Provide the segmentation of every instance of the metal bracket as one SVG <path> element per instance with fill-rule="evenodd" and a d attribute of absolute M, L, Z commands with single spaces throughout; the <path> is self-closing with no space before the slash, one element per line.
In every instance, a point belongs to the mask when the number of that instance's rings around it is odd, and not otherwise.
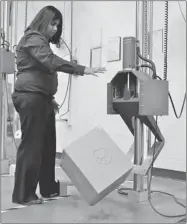
<path fill-rule="evenodd" d="M 156 120 L 153 118 L 155 117 L 149 116 L 143 117 L 139 116 L 139 119 L 146 125 L 147 125 L 152 132 L 155 136 L 158 141 L 154 142 L 151 148 L 148 152 L 146 159 L 143 161 L 142 165 L 134 165 L 134 167 L 132 171 L 133 174 L 144 175 L 146 175 L 150 168 L 152 164 L 156 159 L 164 146 L 165 142 L 164 138 L 161 133 L 159 128 L 156 123 Z M 134 143 L 133 143 L 126 155 L 127 155 L 130 160 L 133 158 L 134 154 Z"/>
<path fill-rule="evenodd" d="M 144 175 L 146 175 L 150 168 L 152 164 L 156 159 L 162 149 L 164 145 L 164 143 L 162 142 L 156 142 L 152 147 L 150 151 L 149 150 L 147 158 L 144 161 L 142 165 L 136 165 L 133 170 L 132 172 L 135 174 Z M 150 152 L 152 152 L 154 147 L 155 149 L 154 148 L 155 152 L 155 155 L 153 152 L 152 156 Z"/>

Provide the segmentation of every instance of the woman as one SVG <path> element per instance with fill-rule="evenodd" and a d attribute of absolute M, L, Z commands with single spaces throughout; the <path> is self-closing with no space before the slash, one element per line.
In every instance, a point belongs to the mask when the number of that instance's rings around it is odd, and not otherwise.
<path fill-rule="evenodd" d="M 17 54 L 17 79 L 15 85 L 15 90 L 12 95 L 12 99 L 16 110 L 19 114 L 21 123 L 22 140 L 18 148 L 17 155 L 14 189 L 12 197 L 13 203 L 28 204 L 41 204 L 42 200 L 35 193 L 38 182 L 40 189 L 40 194 L 44 197 L 54 196 L 59 194 L 59 182 L 55 182 L 55 166 L 56 144 L 55 119 L 55 111 L 58 110 L 58 105 L 53 97 L 57 91 L 58 80 L 57 79 L 57 71 L 77 75 L 95 75 L 95 73 L 102 73 L 106 70 L 103 68 L 89 68 L 66 61 L 54 54 L 50 48 L 50 43 L 55 44 L 59 44 L 60 38 L 62 31 L 62 14 L 54 6 L 47 6 L 40 10 L 25 32 L 18 45 L 16 50 Z"/>

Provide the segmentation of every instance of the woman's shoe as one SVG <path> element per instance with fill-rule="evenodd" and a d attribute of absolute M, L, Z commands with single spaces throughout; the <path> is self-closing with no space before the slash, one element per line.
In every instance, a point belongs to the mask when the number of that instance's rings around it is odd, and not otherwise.
<path fill-rule="evenodd" d="M 37 198 L 39 199 L 35 199 L 22 203 L 24 205 L 28 205 L 26 206 L 32 205 L 43 204 L 43 199 L 41 198 Z"/>
<path fill-rule="evenodd" d="M 31 193 L 30 196 L 29 195 L 26 199 L 17 201 L 13 200 L 13 203 L 24 205 L 28 205 L 41 204 L 43 203 L 43 199 L 38 197 L 36 194 L 37 193 Z"/>
<path fill-rule="evenodd" d="M 46 199 L 51 198 L 58 197 L 59 195 L 59 193 L 51 193 L 53 194 L 43 195 L 41 196 L 44 198 L 48 198 Z"/>
<path fill-rule="evenodd" d="M 60 194 L 60 183 L 58 180 L 57 183 L 55 183 L 54 187 L 53 192 L 49 193 L 45 194 L 47 193 L 43 194 L 45 193 L 41 194 L 43 198 L 49 198 L 58 197 Z"/>

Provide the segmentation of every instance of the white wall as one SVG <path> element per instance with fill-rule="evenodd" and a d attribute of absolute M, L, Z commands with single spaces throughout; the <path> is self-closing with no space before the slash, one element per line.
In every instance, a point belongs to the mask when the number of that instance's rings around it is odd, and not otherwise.
<path fill-rule="evenodd" d="M 103 50 L 102 65 L 106 65 L 108 70 L 106 73 L 98 78 L 92 77 L 77 77 L 73 78 L 72 88 L 71 109 L 71 120 L 72 128 L 65 127 L 67 132 L 65 145 L 76 139 L 87 132 L 92 127 L 97 124 L 103 126 L 108 133 L 117 144 L 124 152 L 127 152 L 133 141 L 133 138 L 119 116 L 106 115 L 106 110 L 107 106 L 106 102 L 107 96 L 107 90 L 106 86 L 108 81 L 114 76 L 116 72 L 122 68 L 121 62 L 119 62 L 108 64 L 106 62 L 107 39 L 111 36 L 135 36 L 135 2 L 91 2 L 87 3 L 83 2 L 74 2 L 74 15 L 73 44 L 74 48 L 78 48 L 77 55 L 80 63 L 89 66 L 90 60 L 90 48 L 98 46 L 102 42 Z M 130 23 L 126 18 L 131 18 Z M 101 39 L 101 28 L 102 30 L 102 41 Z"/>
<path fill-rule="evenodd" d="M 101 44 L 103 48 L 102 61 L 102 65 L 107 67 L 107 71 L 104 75 L 100 75 L 99 78 L 91 77 L 73 77 L 71 93 L 71 115 L 69 121 L 71 125 L 63 121 L 58 120 L 57 115 L 57 151 L 61 152 L 68 144 L 83 135 L 96 124 L 103 126 L 110 136 L 123 151 L 127 152 L 133 141 L 133 137 L 122 120 L 118 115 L 106 115 L 106 106 L 107 93 L 106 85 L 116 73 L 116 72 L 122 68 L 122 61 L 107 63 L 106 61 L 107 41 L 109 37 L 122 36 L 120 37 L 131 36 L 135 36 L 135 1 L 110 1 L 106 2 L 96 1 L 77 1 L 74 2 L 73 35 L 73 48 L 77 50 L 77 56 L 80 64 L 89 66 L 90 58 L 90 49 Z M 186 51 L 186 26 L 179 10 L 178 3 L 169 1 L 169 35 L 168 68 L 168 76 L 170 91 L 173 97 L 178 113 L 181 106 L 185 91 Z M 186 123 L 186 109 L 181 119 L 177 120 L 174 115 L 170 104 L 170 116 L 159 118 L 159 124 L 164 136 L 166 140 L 166 144 L 156 163 L 157 167 L 186 171 L 186 156 L 185 152 L 186 140 L 186 131 L 185 127 Z M 64 12 L 64 1 L 53 1 L 53 3 L 48 1 L 29 1 L 28 24 L 39 9 L 45 5 L 51 4 L 57 7 L 65 16 L 65 39 L 70 46 L 70 2 L 66 1 Z M 154 2 L 154 30 L 156 30 L 164 28 L 164 2 Z M 59 104 L 63 99 L 67 83 L 67 75 L 59 73 L 59 88 L 56 97 Z M 23 33 L 24 23 L 24 2 L 19 1 L 19 12 L 18 22 L 19 26 L 18 33 L 18 40 Z M 158 50 L 154 51 L 153 58 L 156 64 L 159 75 L 162 76 L 163 72 L 163 53 Z M 67 54 L 67 50 L 53 48 L 55 52 L 61 56 Z M 155 43 L 160 47 L 161 40 L 155 36 Z M 60 112 L 61 113 L 65 112 L 67 108 L 67 102 Z M 181 3 L 184 14 L 186 10 L 184 3 Z M 155 46 L 154 50 L 159 48 Z"/>

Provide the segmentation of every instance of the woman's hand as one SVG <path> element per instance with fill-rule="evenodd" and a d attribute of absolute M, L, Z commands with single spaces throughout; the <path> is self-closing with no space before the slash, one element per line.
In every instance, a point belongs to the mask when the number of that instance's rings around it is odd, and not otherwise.
<path fill-rule="evenodd" d="M 53 99 L 52 101 L 54 110 L 56 115 L 58 112 L 59 114 L 59 107 L 60 105 L 56 102 L 57 101 Z"/>
<path fill-rule="evenodd" d="M 106 68 L 102 67 L 95 68 L 89 67 L 90 68 L 86 67 L 84 71 L 84 74 L 88 75 L 99 76 L 95 74 L 98 73 L 104 73 L 106 70 Z"/>

